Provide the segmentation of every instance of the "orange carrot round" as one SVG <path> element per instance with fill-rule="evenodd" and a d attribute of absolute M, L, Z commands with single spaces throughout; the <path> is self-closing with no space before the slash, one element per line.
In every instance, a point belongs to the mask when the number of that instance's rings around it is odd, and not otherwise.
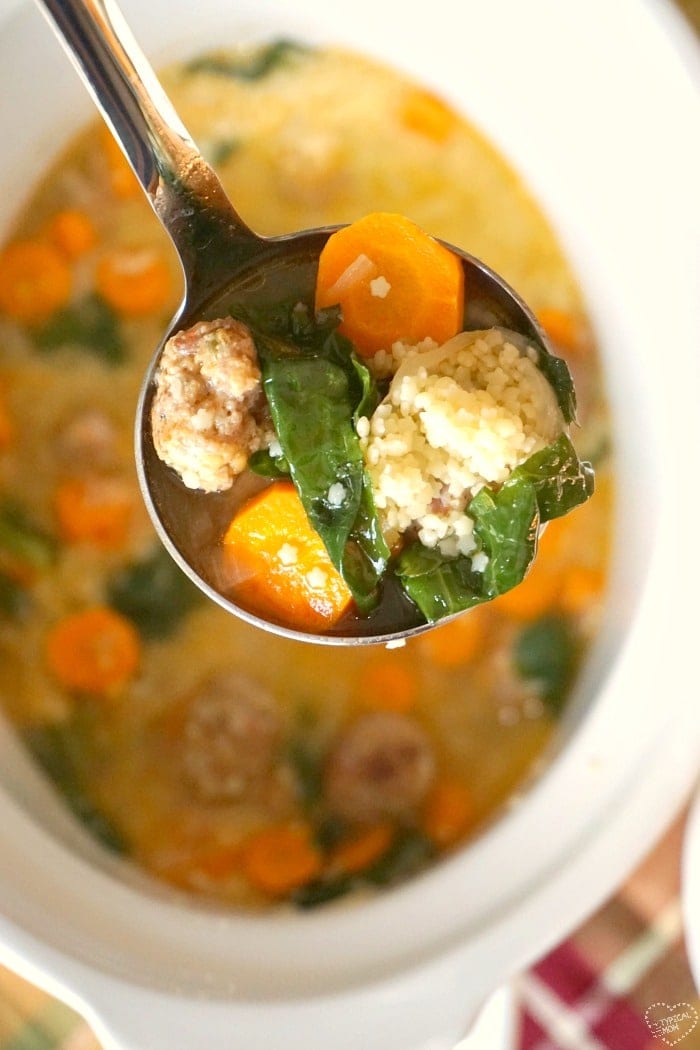
<path fill-rule="evenodd" d="M 321 854 L 314 844 L 310 828 L 305 823 L 276 825 L 266 828 L 253 835 L 243 844 L 241 853 L 242 869 L 252 886 L 269 896 L 281 897 L 306 884 L 319 875 L 322 867 Z"/>
<path fill-rule="evenodd" d="M 320 255 L 316 289 L 316 308 L 340 305 L 342 313 L 340 331 L 350 339 L 364 356 L 370 356 L 400 340 L 414 345 L 428 336 L 442 344 L 462 329 L 464 309 L 464 277 L 462 264 L 458 257 L 408 219 L 394 213 L 373 213 L 339 230 L 330 237 Z"/>
<path fill-rule="evenodd" d="M 103 149 L 108 171 L 110 186 L 115 197 L 122 200 L 138 197 L 141 193 L 141 189 L 130 165 L 108 127 L 103 124 L 100 129 L 100 142 Z"/>
<path fill-rule="evenodd" d="M 356 874 L 366 869 L 381 858 L 388 849 L 394 836 L 394 832 L 390 824 L 382 823 L 363 830 L 349 839 L 339 844 L 332 853 L 329 859 L 331 867 L 347 874 Z"/>
<path fill-rule="evenodd" d="M 7 449 L 12 443 L 14 436 L 14 427 L 3 393 L 2 388 L 0 388 L 0 451 Z"/>
<path fill-rule="evenodd" d="M 415 672 L 401 660 L 398 654 L 387 653 L 370 661 L 360 672 L 358 687 L 358 697 L 363 704 L 379 709 L 405 713 L 414 707 L 418 697 L 418 685 Z"/>
<path fill-rule="evenodd" d="M 453 844 L 463 835 L 473 820 L 473 804 L 470 793 L 464 784 L 457 780 L 445 778 L 436 783 L 427 799 L 423 814 L 423 826 L 426 833 L 437 846 L 444 848 Z"/>
<path fill-rule="evenodd" d="M 49 669 L 59 682 L 69 690 L 104 695 L 119 690 L 131 680 L 137 671 L 140 659 L 140 640 L 135 628 L 127 619 L 108 607 L 95 606 L 70 615 L 58 622 L 48 633 L 46 640 L 46 656 Z"/>
<path fill-rule="evenodd" d="M 72 276 L 69 266 L 62 254 L 53 245 L 36 240 L 17 241 L 7 247 L 0 254 L 0 310 L 16 320 L 28 324 L 38 324 L 46 320 L 58 309 L 64 306 L 70 297 L 72 286 Z"/>
<path fill-rule="evenodd" d="M 97 244 L 97 234 L 93 222 L 85 212 L 78 209 L 64 209 L 55 214 L 49 222 L 47 228 L 47 234 L 52 243 L 69 259 L 76 259 L 88 252 Z"/>
<path fill-rule="evenodd" d="M 458 119 L 454 111 L 443 99 L 431 92 L 421 88 L 411 88 L 404 95 L 400 110 L 401 123 L 408 129 L 437 143 L 442 143 L 448 138 L 457 125 Z"/>
<path fill-rule="evenodd" d="M 128 317 L 142 317 L 163 311 L 169 304 L 173 291 L 170 269 L 166 260 L 158 253 L 150 249 L 116 249 L 103 255 L 98 262 L 96 273 L 96 289 L 105 301 L 119 313 Z"/>
<path fill-rule="evenodd" d="M 54 505 L 60 533 L 66 541 L 75 543 L 86 542 L 104 549 L 118 549 L 126 540 L 134 506 L 130 487 L 121 479 L 106 477 L 72 478 L 60 483 L 55 492 Z"/>
<path fill-rule="evenodd" d="M 486 632 L 486 615 L 482 610 L 473 609 L 452 621 L 437 627 L 417 639 L 418 646 L 430 662 L 439 667 L 449 668 L 466 666 L 475 658 L 482 649 Z"/>

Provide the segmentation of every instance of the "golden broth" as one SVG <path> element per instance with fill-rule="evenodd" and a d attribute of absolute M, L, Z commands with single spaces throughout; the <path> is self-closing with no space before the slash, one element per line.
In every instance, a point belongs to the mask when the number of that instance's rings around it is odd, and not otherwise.
<path fill-rule="evenodd" d="M 469 839 L 536 769 L 580 663 L 597 630 L 605 582 L 612 504 L 607 448 L 607 419 L 599 362 L 574 277 L 541 211 L 506 161 L 472 127 L 436 98 L 390 70 L 341 50 L 280 49 L 280 61 L 255 78 L 241 77 L 234 54 L 172 68 L 163 76 L 167 91 L 246 221 L 263 235 L 352 220 L 371 210 L 401 211 L 431 233 L 466 248 L 502 273 L 540 316 L 578 380 L 582 426 L 574 438 L 581 454 L 596 458 L 598 489 L 590 503 L 548 526 L 535 568 L 517 590 L 394 651 L 315 648 L 256 631 L 196 596 L 162 556 L 138 496 L 130 438 L 140 379 L 181 294 L 178 265 L 161 229 L 104 129 L 89 128 L 48 171 L 20 215 L 0 261 L 0 277 L 13 276 L 12 246 L 48 244 L 59 269 L 42 310 L 41 253 L 28 252 L 37 286 L 34 316 L 7 294 L 0 300 L 0 696 L 4 709 L 89 829 L 163 880 L 204 897 L 235 906 L 287 899 L 310 905 L 359 885 L 386 884 Z M 418 729 L 431 754 L 431 781 L 411 806 L 366 818 L 339 818 L 325 794 L 336 743 L 370 712 L 386 712 Z M 277 722 L 269 767 L 250 776 L 254 791 L 230 786 L 208 795 L 191 769 L 192 707 L 212 677 L 237 671 L 275 701 Z M 91 636 L 81 615 L 107 609 Z M 77 653 L 87 652 L 96 667 L 86 680 Z M 270 831 L 292 831 L 292 838 L 264 839 Z M 112 642 L 113 620 L 127 628 Z"/>

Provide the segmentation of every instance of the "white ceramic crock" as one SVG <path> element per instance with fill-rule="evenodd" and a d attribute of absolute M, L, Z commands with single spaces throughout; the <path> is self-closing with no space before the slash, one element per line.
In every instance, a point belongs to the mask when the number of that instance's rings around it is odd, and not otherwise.
<path fill-rule="evenodd" d="M 249 1050 L 284 1047 L 288 1050 L 437 1050 L 455 1045 L 486 994 L 557 941 L 609 894 L 678 810 L 700 765 L 700 711 L 691 698 L 697 643 L 683 600 L 698 593 L 698 375 L 700 203 L 699 64 L 693 38 L 667 5 L 641 0 L 594 0 L 578 5 L 557 0 L 435 0 L 427 7 L 383 0 L 324 6 L 317 0 L 148 0 L 124 0 L 123 8 L 142 44 L 156 63 L 227 41 L 283 35 L 350 44 L 415 74 L 459 105 L 503 148 L 546 206 L 578 271 L 601 340 L 615 413 L 620 492 L 614 579 L 604 631 L 580 682 L 549 767 L 528 793 L 468 849 L 401 888 L 369 902 L 296 915 L 257 918 L 200 911 L 157 896 L 106 859 L 69 817 L 0 723 L 0 953 L 6 962 L 77 1006 L 95 1026 L 105 1045 L 133 1050 Z M 6 0 L 0 7 L 0 129 L 3 145 L 0 225 L 5 226 L 50 158 L 92 110 L 87 96 L 39 13 Z"/>

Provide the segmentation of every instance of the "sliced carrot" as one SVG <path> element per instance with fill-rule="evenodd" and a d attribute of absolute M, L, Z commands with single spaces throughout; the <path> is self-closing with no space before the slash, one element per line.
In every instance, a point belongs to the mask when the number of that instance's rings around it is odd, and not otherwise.
<path fill-rule="evenodd" d="M 568 614 L 575 616 L 585 613 L 601 594 L 605 584 L 605 574 L 602 569 L 583 566 L 575 566 L 564 575 L 559 596 L 559 607 Z"/>
<path fill-rule="evenodd" d="M 453 844 L 464 834 L 474 820 L 474 810 L 472 797 L 465 784 L 455 779 L 443 778 L 436 783 L 426 801 L 423 813 L 423 826 L 426 833 L 437 845 L 444 848 Z"/>
<path fill-rule="evenodd" d="M 330 237 L 320 255 L 316 289 L 316 308 L 340 305 L 342 313 L 340 331 L 353 341 L 361 355 L 370 356 L 400 340 L 414 344 L 429 336 L 441 344 L 462 329 L 464 309 L 464 278 L 462 265 L 457 256 L 405 217 L 391 213 L 373 213 L 339 230 Z"/>
<path fill-rule="evenodd" d="M 115 197 L 124 200 L 140 196 L 141 188 L 131 167 L 108 127 L 103 124 L 100 129 L 100 143 L 106 160 L 109 176 L 110 186 Z"/>
<path fill-rule="evenodd" d="M 580 352 L 584 345 L 582 322 L 572 313 L 556 308 L 544 308 L 538 312 L 538 319 L 546 334 L 558 350 L 574 353 Z"/>
<path fill-rule="evenodd" d="M 251 836 L 243 845 L 241 851 L 242 869 L 251 885 L 268 896 L 281 897 L 306 884 L 318 876 L 322 868 L 322 856 L 313 841 L 311 830 L 305 823 L 276 825 L 266 828 Z"/>
<path fill-rule="evenodd" d="M 37 324 L 46 320 L 70 298 L 72 286 L 72 275 L 69 265 L 59 250 L 52 245 L 38 240 L 16 241 L 6 247 L 0 255 L 0 310 L 16 320 L 28 324 Z"/>
<path fill-rule="evenodd" d="M 116 249 L 104 254 L 98 261 L 96 272 L 96 289 L 105 301 L 119 313 L 128 317 L 142 317 L 163 311 L 170 303 L 173 292 L 173 284 L 169 265 L 162 255 L 153 249 Z"/>
<path fill-rule="evenodd" d="M 133 495 L 128 484 L 121 479 L 96 476 L 87 478 L 71 478 L 60 483 L 55 492 L 54 506 L 60 532 L 64 540 L 75 543 L 87 542 L 103 549 L 117 549 L 123 545 L 127 537 L 134 507 Z"/>
<path fill-rule="evenodd" d="M 46 656 L 49 670 L 64 687 L 81 692 L 105 695 L 119 690 L 131 680 L 137 671 L 140 659 L 140 640 L 135 628 L 127 619 L 108 607 L 95 606 L 70 615 L 56 623 L 48 633 L 46 640 Z"/>
<path fill-rule="evenodd" d="M 97 232 L 91 218 L 84 212 L 77 209 L 65 209 L 55 214 L 49 222 L 47 228 L 47 234 L 52 243 L 70 260 L 78 258 L 91 250 L 97 244 Z"/>
<path fill-rule="evenodd" d="M 460 667 L 469 664 L 482 649 L 486 633 L 486 615 L 481 609 L 473 609 L 453 620 L 428 632 L 416 641 L 422 652 L 434 665 L 445 668 Z"/>
<path fill-rule="evenodd" d="M 245 504 L 234 517 L 224 537 L 224 549 L 236 580 L 236 592 L 239 599 L 260 614 L 301 630 L 315 631 L 333 626 L 348 608 L 352 600 L 349 588 L 333 565 L 320 537 L 310 524 L 294 485 L 287 481 L 279 481 L 270 485 Z"/>
<path fill-rule="evenodd" d="M 0 452 L 6 449 L 12 444 L 14 437 L 14 426 L 3 393 L 1 386 L 0 388 Z"/>
<path fill-rule="evenodd" d="M 429 91 L 419 88 L 410 88 L 404 95 L 400 110 L 400 119 L 403 125 L 410 130 L 438 143 L 444 142 L 451 134 L 459 122 L 456 113 L 443 99 Z"/>
<path fill-rule="evenodd" d="M 402 661 L 398 653 L 387 653 L 371 660 L 362 669 L 359 676 L 357 692 L 361 702 L 373 708 L 405 713 L 414 707 L 418 697 L 418 685 L 414 671 Z"/>
<path fill-rule="evenodd" d="M 385 854 L 392 842 L 394 835 L 394 831 L 391 825 L 386 823 L 381 823 L 365 829 L 337 846 L 330 855 L 329 862 L 331 867 L 346 874 L 356 874 L 368 868 Z"/>

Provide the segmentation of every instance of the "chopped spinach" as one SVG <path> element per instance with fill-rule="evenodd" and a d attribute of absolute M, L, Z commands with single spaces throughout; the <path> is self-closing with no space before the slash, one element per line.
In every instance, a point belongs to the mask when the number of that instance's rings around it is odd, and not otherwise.
<path fill-rule="evenodd" d="M 554 443 L 533 454 L 511 473 L 511 478 L 527 478 L 535 488 L 541 523 L 565 514 L 588 499 L 594 492 L 594 472 L 590 463 L 579 460 L 573 445 L 566 434 L 562 434 Z"/>
<path fill-rule="evenodd" d="M 316 880 L 298 889 L 292 896 L 292 902 L 301 909 L 306 910 L 322 905 L 348 894 L 357 883 L 354 879 L 346 875 L 340 875 L 335 877 Z"/>
<path fill-rule="evenodd" d="M 6 617 L 12 619 L 19 618 L 26 608 L 28 599 L 26 590 L 15 580 L 10 576 L 0 570 L 0 617 Z"/>
<path fill-rule="evenodd" d="M 240 143 L 238 139 L 232 138 L 214 140 L 203 151 L 209 163 L 215 166 L 223 164 L 238 150 Z"/>
<path fill-rule="evenodd" d="M 279 479 L 289 477 L 289 466 L 284 456 L 275 457 L 266 449 L 262 449 L 250 455 L 248 462 L 248 469 L 260 476 L 272 479 Z"/>
<path fill-rule="evenodd" d="M 435 856 L 435 845 L 426 835 L 414 829 L 405 829 L 397 835 L 393 843 L 385 854 L 363 873 L 363 879 L 374 885 L 383 886 L 390 885 L 414 875 Z"/>
<path fill-rule="evenodd" d="M 51 781 L 63 796 L 71 811 L 94 837 L 112 852 L 123 853 L 127 852 L 127 845 L 121 833 L 88 797 L 83 786 L 80 729 L 72 722 L 30 728 L 23 733 L 25 744 Z"/>
<path fill-rule="evenodd" d="M 562 616 L 547 615 L 524 627 L 514 643 L 513 659 L 518 672 L 522 677 L 535 683 L 546 706 L 554 716 L 560 713 L 578 665 L 579 647 L 576 635 L 570 622 Z"/>
<path fill-rule="evenodd" d="M 164 638 L 171 634 L 200 599 L 200 592 L 174 562 L 165 549 L 159 546 L 152 555 L 116 572 L 108 583 L 108 601 L 111 606 L 130 619 L 145 637 L 151 639 Z"/>
<path fill-rule="evenodd" d="M 203 73 L 251 81 L 262 79 L 275 69 L 286 63 L 289 58 L 306 54 L 310 51 L 308 47 L 287 39 L 280 39 L 265 46 L 257 48 L 248 55 L 238 56 L 222 53 L 212 53 L 201 56 L 188 63 L 186 69 L 189 74 Z"/>
<path fill-rule="evenodd" d="M 40 526 L 33 521 L 20 505 L 9 499 L 0 503 L 0 559 L 6 560 L 12 564 L 23 566 L 40 571 L 46 569 L 53 563 L 56 552 L 56 540 Z"/>
<path fill-rule="evenodd" d="M 313 809 L 322 797 L 323 783 L 322 757 L 318 749 L 305 737 L 301 735 L 292 739 L 288 747 L 288 755 L 294 772 L 301 804 L 305 810 Z"/>
<path fill-rule="evenodd" d="M 568 437 L 562 434 L 555 442 L 530 457 L 496 490 L 486 486 L 479 491 L 466 510 L 473 521 L 479 554 L 487 557 L 483 570 L 475 571 L 471 556 L 446 557 L 436 549 L 429 550 L 416 541 L 400 554 L 396 563 L 396 572 L 406 593 L 429 623 L 491 600 L 522 582 L 536 554 L 538 530 L 541 524 L 570 510 L 589 498 L 593 490 L 593 472 L 590 464 L 580 461 Z"/>
<path fill-rule="evenodd" d="M 36 347 L 43 352 L 52 352 L 67 347 L 76 348 L 89 352 L 106 363 L 112 365 L 122 364 L 126 358 L 126 346 L 118 319 L 109 305 L 98 295 L 90 294 L 77 303 L 58 311 L 35 335 Z"/>
<path fill-rule="evenodd" d="M 368 368 L 356 357 L 352 344 L 337 333 L 338 310 L 321 311 L 314 317 L 308 307 L 297 304 L 278 304 L 269 310 L 244 316 L 252 331 L 261 364 L 264 388 L 283 456 L 311 523 L 322 538 L 333 563 L 343 575 L 361 612 L 368 613 L 378 602 L 380 581 L 386 570 L 390 553 L 383 536 L 354 423 L 357 414 L 372 411 L 378 400 L 378 391 Z"/>

